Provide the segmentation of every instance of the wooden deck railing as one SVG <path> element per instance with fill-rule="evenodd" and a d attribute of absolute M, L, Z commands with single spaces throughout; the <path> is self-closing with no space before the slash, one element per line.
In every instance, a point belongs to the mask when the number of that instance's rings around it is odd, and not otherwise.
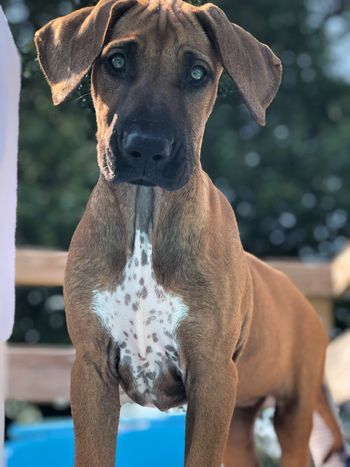
<path fill-rule="evenodd" d="M 7 399 L 27 400 L 39 402 L 46 402 L 61 399 L 69 400 L 69 389 L 70 369 L 74 359 L 74 350 L 68 346 L 35 346 L 10 344 L 7 348 L 8 360 L 8 374 Z M 333 308 L 335 299 L 341 297 L 350 287 L 350 245 L 332 262 L 324 264 L 306 264 L 296 260 L 279 260 L 267 261 L 273 266 L 287 274 L 292 281 L 309 299 L 313 303 L 321 317 L 327 329 L 331 329 L 333 322 Z M 18 249 L 16 261 L 16 286 L 61 286 L 63 282 L 65 264 L 67 256 L 66 252 L 45 250 L 25 249 Z M 337 402 L 343 402 L 350 394 L 350 387 L 347 395 L 336 397 Z"/>

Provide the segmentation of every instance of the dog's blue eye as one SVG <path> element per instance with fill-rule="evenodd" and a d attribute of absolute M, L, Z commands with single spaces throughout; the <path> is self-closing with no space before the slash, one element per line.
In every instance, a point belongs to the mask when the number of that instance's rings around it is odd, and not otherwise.
<path fill-rule="evenodd" d="M 202 66 L 196 65 L 191 70 L 191 77 L 194 81 L 198 82 L 204 79 L 207 73 L 206 71 Z"/>
<path fill-rule="evenodd" d="M 117 53 L 110 57 L 109 61 L 111 65 L 114 69 L 119 71 L 124 69 L 126 65 L 126 58 L 124 54 L 121 53 Z"/>

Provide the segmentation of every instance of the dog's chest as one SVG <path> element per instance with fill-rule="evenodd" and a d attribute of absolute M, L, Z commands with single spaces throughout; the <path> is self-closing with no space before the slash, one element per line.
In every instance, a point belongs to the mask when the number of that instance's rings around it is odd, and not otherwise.
<path fill-rule="evenodd" d="M 99 317 L 103 325 L 120 349 L 119 371 L 123 388 L 132 399 L 143 405 L 154 405 L 160 408 L 165 409 L 183 402 L 183 395 L 176 395 L 176 388 L 182 393 L 181 369 L 176 338 L 176 331 L 182 320 L 186 317 L 188 310 L 182 299 L 167 292 L 157 283 L 152 267 L 152 246 L 146 234 L 136 230 L 133 254 L 128 259 L 123 275 L 122 283 L 113 292 L 105 291 L 94 292 L 92 309 Z M 175 396 L 169 398 L 170 393 Z"/>

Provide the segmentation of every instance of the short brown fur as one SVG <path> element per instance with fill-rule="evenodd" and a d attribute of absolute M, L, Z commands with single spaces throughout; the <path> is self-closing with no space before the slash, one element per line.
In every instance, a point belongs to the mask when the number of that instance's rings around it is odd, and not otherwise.
<path fill-rule="evenodd" d="M 153 267 L 157 281 L 166 290 L 181 297 L 190 311 L 177 332 L 181 357 L 185 370 L 183 382 L 188 404 L 186 427 L 186 467 L 219 467 L 223 461 L 226 467 L 248 467 L 257 465 L 252 438 L 252 427 L 257 413 L 266 396 L 274 396 L 277 402 L 276 429 L 282 449 L 282 467 L 305 467 L 309 461 L 308 443 L 312 425 L 312 414 L 320 398 L 327 339 L 315 311 L 287 279 L 243 250 L 234 214 L 229 203 L 200 167 L 200 151 L 206 122 L 213 107 L 223 66 L 235 82 L 254 118 L 261 124 L 265 124 L 265 111 L 277 92 L 281 75 L 281 63 L 267 46 L 260 43 L 240 27 L 230 23 L 220 9 L 210 4 L 197 8 L 180 1 L 102 0 L 94 7 L 86 8 L 51 22 L 35 34 L 39 60 L 52 90 L 54 104 L 66 100 L 92 66 L 92 93 L 97 119 L 98 159 L 101 175 L 71 242 L 65 281 L 65 303 L 70 336 L 76 349 L 76 359 L 72 373 L 71 398 L 75 430 L 76 467 L 112 467 L 115 462 L 115 445 L 120 407 L 119 394 L 118 349 L 90 309 L 94 290 L 114 290 L 120 282 L 127 259 L 133 249 L 138 187 L 125 183 L 114 185 L 106 160 L 113 119 L 145 104 L 152 108 L 161 107 L 163 102 L 170 103 L 170 116 L 175 122 L 183 120 L 187 152 L 191 168 L 187 182 L 176 192 L 154 187 L 150 231 L 153 248 Z M 123 40 L 138 40 L 143 78 L 117 85 L 104 67 L 103 58 Z M 213 76 L 208 86 L 192 94 L 175 85 L 182 51 L 185 47 L 200 53 L 212 68 Z M 340 430 L 333 423 L 334 450 L 342 447 Z M 330 411 L 324 401 L 322 407 L 328 415 Z"/>

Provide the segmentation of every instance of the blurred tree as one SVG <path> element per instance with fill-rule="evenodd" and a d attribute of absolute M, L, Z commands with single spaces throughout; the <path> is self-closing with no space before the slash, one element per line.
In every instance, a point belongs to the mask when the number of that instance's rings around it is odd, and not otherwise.
<path fill-rule="evenodd" d="M 283 83 L 277 98 L 268 113 L 267 127 L 262 129 L 254 123 L 227 77 L 222 81 L 220 98 L 208 126 L 203 152 L 203 164 L 213 179 L 229 198 L 235 208 L 246 248 L 259 255 L 313 255 L 328 257 L 339 251 L 350 232 L 347 209 L 350 199 L 350 192 L 346 188 L 349 175 L 350 95 L 348 85 L 331 76 L 332 56 L 327 35 L 327 25 L 341 23 L 350 24 L 350 6 L 336 0 L 298 0 L 294 1 L 258 0 L 248 3 L 239 1 L 219 0 L 218 4 L 226 11 L 231 20 L 240 24 L 262 41 L 268 43 L 282 59 L 284 67 Z M 86 1 L 4 0 L 4 6 L 23 57 L 23 82 L 21 122 L 18 243 L 53 246 L 67 248 L 71 234 L 81 214 L 90 190 L 96 180 L 97 170 L 95 161 L 94 118 L 86 83 L 72 100 L 59 108 L 53 108 L 48 89 L 34 59 L 33 32 L 51 19 L 93 2 Z M 199 0 L 192 0 L 194 4 L 206 3 Z"/>
<path fill-rule="evenodd" d="M 268 0 L 245 2 L 223 0 L 219 3 L 229 15 L 232 21 L 237 22 L 263 42 L 268 43 L 282 60 L 284 68 L 283 83 L 275 101 L 268 112 L 267 127 L 259 128 L 247 113 L 245 107 L 236 102 L 234 106 L 226 96 L 222 99 L 224 105 L 218 105 L 208 128 L 203 154 L 204 165 L 213 178 L 229 197 L 236 211 L 244 245 L 258 255 L 292 255 L 330 257 L 342 248 L 350 232 L 348 213 L 350 193 L 346 188 L 349 182 L 350 103 L 349 87 L 345 83 L 330 77 L 331 57 L 325 27 L 327 22 L 339 15 L 350 25 L 349 11 L 332 9 L 332 2 L 319 2 L 319 15 L 316 19 L 311 2 L 299 0 L 293 2 Z"/>
<path fill-rule="evenodd" d="M 350 236 L 349 208 L 350 202 L 350 105 L 349 78 L 340 73 L 342 62 L 349 60 L 346 55 L 336 62 L 337 45 L 350 32 L 350 4 L 337 0 L 255 0 L 249 3 L 238 0 L 221 0 L 216 3 L 223 8 L 231 19 L 271 46 L 284 64 L 283 83 L 276 99 L 269 110 L 266 128 L 261 128 L 252 120 L 233 85 L 225 75 L 221 82 L 219 99 L 208 125 L 203 150 L 203 165 L 217 185 L 226 195 L 235 208 L 245 248 L 260 256 L 294 256 L 328 258 L 340 251 Z M 95 124 L 87 79 L 71 101 L 57 108 L 52 106 L 49 90 L 36 63 L 32 39 L 34 31 L 51 19 L 92 3 L 87 1 L 1 0 L 23 58 L 23 85 L 21 107 L 21 124 L 19 184 L 18 244 L 42 245 L 67 249 L 73 231 L 82 213 L 90 191 L 97 179 L 97 165 L 95 161 Z M 193 0 L 196 5 L 205 2 Z M 22 292 L 25 301 L 28 292 Z"/>

